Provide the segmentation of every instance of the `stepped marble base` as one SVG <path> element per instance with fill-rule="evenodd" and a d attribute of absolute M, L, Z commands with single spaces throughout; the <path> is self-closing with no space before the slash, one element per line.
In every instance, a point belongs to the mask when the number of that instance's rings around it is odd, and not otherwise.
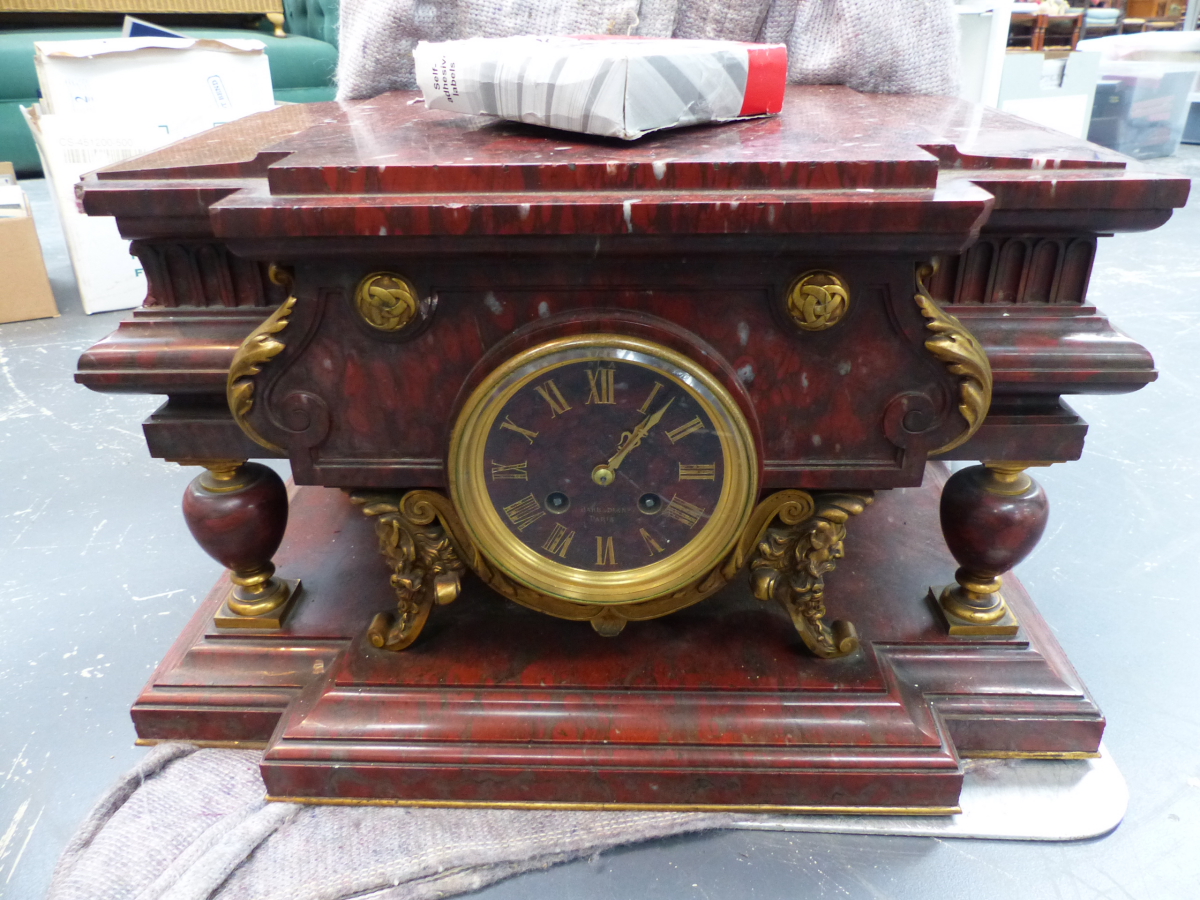
<path fill-rule="evenodd" d="M 281 577 L 303 578 L 305 589 L 281 631 L 218 630 L 212 619 L 229 586 L 222 578 L 152 678 L 131 712 L 142 741 L 179 740 L 265 748 L 262 771 L 270 796 L 316 802 L 542 807 L 729 809 L 760 812 L 954 816 L 960 809 L 965 757 L 1093 758 L 1099 749 L 1104 720 L 1018 580 L 1006 575 L 1004 593 L 1021 626 L 1014 637 L 949 636 L 928 585 L 950 582 L 955 566 L 940 536 L 937 507 L 940 479 L 932 468 L 923 488 L 884 492 L 851 526 L 844 558 L 827 578 L 829 617 L 853 620 L 863 648 L 845 659 L 820 660 L 807 653 L 782 610 L 754 599 L 744 578 L 694 607 L 663 619 L 631 624 L 615 639 L 597 635 L 588 624 L 558 620 L 511 604 L 469 578 L 455 603 L 435 609 L 419 641 L 399 654 L 372 647 L 365 633 L 374 616 L 395 606 L 372 526 L 340 491 L 300 487 L 293 499 L 288 534 L 276 559 Z M 1072 773 L 1078 761 L 1046 770 Z"/>

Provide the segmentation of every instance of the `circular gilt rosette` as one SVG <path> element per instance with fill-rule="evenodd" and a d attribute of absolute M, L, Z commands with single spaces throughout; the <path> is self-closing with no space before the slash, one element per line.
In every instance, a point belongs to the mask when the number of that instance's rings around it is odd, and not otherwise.
<path fill-rule="evenodd" d="M 388 272 L 377 272 L 366 276 L 359 284 L 355 293 L 356 308 L 366 323 L 376 329 L 386 332 L 395 332 L 405 328 L 417 317 L 420 305 L 416 288 L 409 280 L 397 274 Z"/>
<path fill-rule="evenodd" d="M 787 295 L 788 312 L 795 324 L 804 331 L 820 331 L 835 326 L 848 312 L 850 299 L 847 287 L 840 277 L 831 271 L 815 270 L 803 274 L 792 283 Z"/>

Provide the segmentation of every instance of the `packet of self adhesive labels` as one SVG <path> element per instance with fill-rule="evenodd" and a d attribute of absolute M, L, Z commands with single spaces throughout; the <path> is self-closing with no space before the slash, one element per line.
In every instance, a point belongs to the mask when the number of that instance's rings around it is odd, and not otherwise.
<path fill-rule="evenodd" d="M 416 77 L 427 107 L 499 118 L 571 131 L 632 140 L 661 129 L 775 114 L 782 108 L 787 69 L 786 46 L 723 41 L 590 36 L 574 37 L 522 36 L 419 43 L 414 51 Z"/>

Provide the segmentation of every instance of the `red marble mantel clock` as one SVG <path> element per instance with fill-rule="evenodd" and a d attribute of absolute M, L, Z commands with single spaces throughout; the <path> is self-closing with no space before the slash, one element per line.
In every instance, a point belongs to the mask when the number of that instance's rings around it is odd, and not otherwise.
<path fill-rule="evenodd" d="M 242 120 L 88 177 L 81 192 L 88 213 L 115 216 L 149 277 L 146 305 L 80 359 L 77 380 L 95 390 L 166 394 L 144 427 L 151 455 L 205 468 L 185 492 L 184 516 L 201 546 L 230 569 L 132 708 L 139 738 L 264 746 L 263 773 L 271 796 L 322 802 L 946 813 L 956 809 L 964 756 L 1080 757 L 1096 753 L 1105 721 L 1010 569 L 1034 547 L 1046 522 L 1047 500 L 1026 469 L 1079 457 L 1086 429 L 1063 395 L 1135 391 L 1156 377 L 1151 356 L 1086 302 L 1098 237 L 1159 227 L 1186 198 L 1189 181 L 1131 170 L 1119 155 L 991 110 L 948 98 L 861 95 L 840 87 L 795 87 L 779 117 L 664 133 L 630 145 L 428 111 L 403 92 L 359 103 L 290 106 Z M 287 458 L 299 487 L 290 498 L 278 476 L 251 458 Z M 931 459 L 983 461 L 953 475 Z"/>

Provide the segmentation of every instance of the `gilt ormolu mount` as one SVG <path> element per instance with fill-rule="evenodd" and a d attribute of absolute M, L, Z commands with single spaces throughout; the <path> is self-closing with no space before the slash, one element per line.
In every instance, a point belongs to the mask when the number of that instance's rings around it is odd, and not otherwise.
<path fill-rule="evenodd" d="M 1151 356 L 1085 302 L 1097 237 L 1158 227 L 1185 201 L 1189 182 L 1132 171 L 1111 152 L 955 99 L 872 96 L 822 87 L 791 89 L 782 116 L 616 144 L 427 112 L 399 93 L 356 104 L 285 107 L 95 174 L 82 189 L 88 212 L 115 215 L 149 274 L 148 304 L 81 359 L 78 380 L 96 389 L 167 394 L 144 427 L 152 454 L 209 468 L 190 492 L 189 522 L 210 553 L 223 550 L 193 516 L 231 508 L 229 529 L 246 529 L 231 567 L 251 629 L 212 620 L 231 589 L 224 581 L 156 674 L 133 710 L 141 738 L 269 743 L 262 764 L 271 794 L 315 800 L 942 811 L 955 807 L 964 755 L 1072 756 L 1096 751 L 1104 721 L 1009 570 L 1034 546 L 1045 520 L 1046 500 L 1025 469 L 1078 458 L 1086 429 L 1062 395 L 1134 391 L 1155 377 Z M 298 485 L 288 537 L 270 565 L 287 510 L 229 503 L 242 459 L 287 457 Z M 539 582 L 526 559 L 599 573 L 606 601 Z M 620 574 L 631 553 L 682 558 L 718 517 L 724 529 L 682 566 L 662 565 L 651 579 Z M 552 464 L 587 460 L 569 490 L 535 482 Z M 930 458 L 986 461 L 942 482 Z M 651 486 L 622 503 L 592 502 L 635 478 Z M 715 516 L 731 485 L 747 485 L 744 501 Z M 507 394 L 488 402 L 489 378 Z"/>

